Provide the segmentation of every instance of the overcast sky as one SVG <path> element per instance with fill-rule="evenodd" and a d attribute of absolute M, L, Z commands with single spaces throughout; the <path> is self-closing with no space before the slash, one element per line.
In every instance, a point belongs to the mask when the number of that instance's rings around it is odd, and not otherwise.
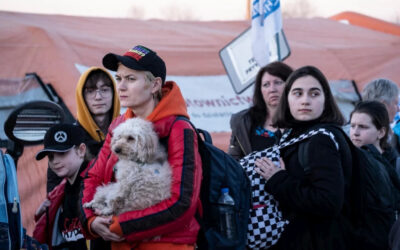
<path fill-rule="evenodd" d="M 81 0 L 0 0 L 0 10 L 37 13 L 58 14 L 109 17 L 134 17 L 144 19 L 154 18 L 176 20 L 188 19 L 191 20 L 242 20 L 246 18 L 247 8 L 247 0 L 202 0 L 200 1 L 188 0 Z M 290 0 L 281 0 L 282 10 L 288 12 L 300 9 L 304 9 L 303 3 L 306 2 L 305 10 L 310 16 L 317 16 L 328 17 L 343 11 L 354 11 L 392 22 L 400 23 L 400 0 Z"/>

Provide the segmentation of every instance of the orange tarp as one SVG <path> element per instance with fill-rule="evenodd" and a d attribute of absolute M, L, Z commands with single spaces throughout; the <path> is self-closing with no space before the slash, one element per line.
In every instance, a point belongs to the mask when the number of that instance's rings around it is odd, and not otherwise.
<path fill-rule="evenodd" d="M 363 27 L 370 29 L 400 36 L 400 25 L 399 25 L 381 20 L 357 13 L 353 12 L 343 12 L 338 14 L 331 17 L 331 19 L 335 20 L 342 21 L 342 20 L 347 21 L 352 25 Z"/>

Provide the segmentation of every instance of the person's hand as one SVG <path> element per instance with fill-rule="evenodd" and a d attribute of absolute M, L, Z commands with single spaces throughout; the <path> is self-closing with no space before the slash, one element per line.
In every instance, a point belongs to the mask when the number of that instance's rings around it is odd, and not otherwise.
<path fill-rule="evenodd" d="M 90 226 L 92 231 L 102 237 L 105 241 L 109 241 L 120 242 L 124 240 L 124 238 L 110 231 L 109 227 L 112 223 L 112 216 L 103 217 L 99 216 L 97 216 L 91 224 Z"/>
<path fill-rule="evenodd" d="M 280 167 L 276 166 L 269 158 L 265 157 L 264 157 L 256 160 L 255 163 L 256 166 L 255 171 L 267 180 L 271 177 L 277 172 L 283 170 L 285 170 L 285 166 L 283 161 L 281 157 L 280 160 Z"/>
<path fill-rule="evenodd" d="M 36 209 L 35 216 L 41 216 L 51 204 L 51 202 L 47 199 L 45 199 L 41 204 L 37 210 Z"/>

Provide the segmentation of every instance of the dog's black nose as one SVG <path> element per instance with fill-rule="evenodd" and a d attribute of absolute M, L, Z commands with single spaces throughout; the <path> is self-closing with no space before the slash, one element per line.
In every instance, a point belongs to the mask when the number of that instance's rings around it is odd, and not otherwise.
<path fill-rule="evenodd" d="M 116 152 L 117 154 L 121 152 L 121 148 L 115 148 L 114 152 L 115 150 L 115 154 Z"/>

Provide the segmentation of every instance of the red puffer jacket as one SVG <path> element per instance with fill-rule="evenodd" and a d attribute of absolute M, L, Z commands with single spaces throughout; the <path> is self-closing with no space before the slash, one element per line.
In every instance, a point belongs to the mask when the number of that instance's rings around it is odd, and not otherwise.
<path fill-rule="evenodd" d="M 169 101 L 164 97 L 157 107 L 147 119 L 153 122 L 153 126 L 160 139 L 168 138 L 168 160 L 172 169 L 172 178 L 171 197 L 149 208 L 137 211 L 126 212 L 114 217 L 114 221 L 110 228 L 112 232 L 122 235 L 131 246 L 143 241 L 176 243 L 181 244 L 195 244 L 199 227 L 195 218 L 195 214 L 200 205 L 199 195 L 202 174 L 201 167 L 201 159 L 199 153 L 196 133 L 188 122 L 181 120 L 175 122 L 177 115 L 167 115 L 174 109 L 167 108 L 176 98 L 163 108 L 163 100 Z M 115 181 L 113 168 L 118 159 L 111 151 L 110 144 L 113 133 L 113 129 L 121 123 L 133 116 L 132 112 L 128 109 L 126 114 L 115 119 L 111 125 L 104 144 L 95 163 L 88 171 L 84 181 L 80 205 L 92 200 L 98 186 Z M 90 223 L 96 218 L 93 210 L 81 207 L 84 213 L 82 217 L 82 223 L 89 234 L 90 232 Z M 175 110 L 174 114 L 187 116 L 186 112 L 179 112 Z M 175 97 L 172 89 L 169 97 Z M 178 87 L 173 83 L 172 87 Z M 166 111 L 161 113 L 160 109 Z"/>
<path fill-rule="evenodd" d="M 54 188 L 48 195 L 48 198 L 51 203 L 48 209 L 48 212 L 44 212 L 44 213 L 35 217 L 36 224 L 33 232 L 33 236 L 38 242 L 42 243 L 46 243 L 51 248 L 52 231 L 56 214 L 58 209 L 63 201 L 64 195 L 64 191 L 66 183 L 66 178 L 61 183 Z"/>
<path fill-rule="evenodd" d="M 35 215 L 35 219 L 36 223 L 35 228 L 33 232 L 33 237 L 39 242 L 43 244 L 47 244 L 49 247 L 49 249 L 52 249 L 53 227 L 56 222 L 55 220 L 57 212 L 64 200 L 66 183 L 67 183 L 67 179 L 65 178 L 48 194 L 47 198 L 50 202 L 50 207 L 49 205 L 48 210 L 39 215 Z M 87 167 L 91 165 L 92 161 L 90 163 L 84 162 L 81 167 L 82 172 L 80 174 L 81 178 L 85 176 Z"/>

